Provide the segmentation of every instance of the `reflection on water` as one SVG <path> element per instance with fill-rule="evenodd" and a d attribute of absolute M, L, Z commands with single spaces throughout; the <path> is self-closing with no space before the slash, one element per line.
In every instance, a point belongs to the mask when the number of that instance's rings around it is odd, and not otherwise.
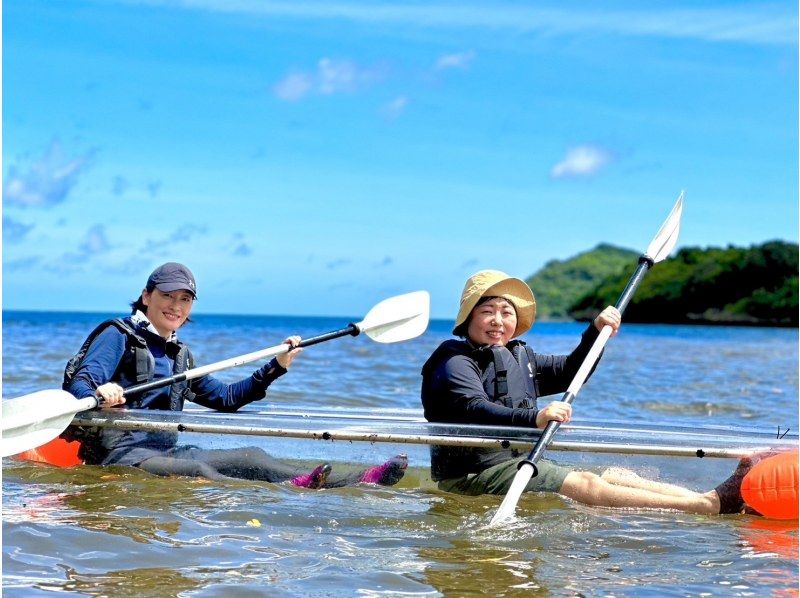
<path fill-rule="evenodd" d="M 162 480 L 133 469 L 85 467 L 64 470 L 3 460 L 3 594 L 24 597 L 62 590 L 90 596 L 348 595 L 518 595 L 524 592 L 549 595 L 768 595 L 794 592 L 797 586 L 798 522 L 776 522 L 748 516 L 708 517 L 665 512 L 619 511 L 586 507 L 554 495 L 524 495 L 515 519 L 494 529 L 487 525 L 500 502 L 497 497 L 465 497 L 439 492 L 428 477 L 426 449 L 358 443 L 258 439 L 259 444 L 275 455 L 312 461 L 330 459 L 335 467 L 380 461 L 397 452 L 408 451 L 412 466 L 404 481 L 396 488 L 363 487 L 313 491 L 266 483 L 219 483 L 182 479 Z M 574 403 L 579 416 L 686 425 L 762 423 L 769 429 L 797 427 L 797 330 L 628 326 L 609 345 L 599 369 Z M 418 408 L 419 368 L 429 352 L 448 334 L 449 323 L 434 323 L 426 336 L 409 343 L 381 346 L 364 339 L 344 339 L 307 349 L 287 376 L 276 383 L 266 402 L 299 412 L 308 407 Z M 4 315 L 3 393 L 7 398 L 59 384 L 64 363 L 99 317 L 95 315 Z M 253 351 L 253 337 L 270 347 L 292 331 L 308 336 L 343 326 L 340 319 L 199 317 L 184 333 L 202 364 Z M 601 469 L 609 464 L 626 466 L 646 476 L 707 491 L 730 473 L 736 462 L 717 459 L 689 459 L 569 453 L 556 456 L 582 468 Z M 576 342 L 582 327 L 574 324 L 539 324 L 528 338 L 540 351 L 566 351 Z M 255 443 L 255 439 L 192 437 L 188 442 L 221 446 Z M 220 376 L 230 381 L 251 371 L 248 366 Z"/>

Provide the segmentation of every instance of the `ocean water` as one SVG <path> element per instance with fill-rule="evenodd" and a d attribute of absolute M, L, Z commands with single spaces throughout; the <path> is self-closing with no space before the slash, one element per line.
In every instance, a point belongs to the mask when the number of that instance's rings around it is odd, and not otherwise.
<path fill-rule="evenodd" d="M 429 480 L 426 447 L 287 439 L 264 439 L 187 435 L 187 442 L 212 446 L 261 446 L 276 456 L 317 462 L 327 459 L 341 469 L 377 462 L 399 452 L 408 452 L 411 465 L 402 483 L 390 488 L 364 486 L 316 491 L 258 482 L 225 483 L 152 477 L 135 469 L 87 467 L 63 469 L 3 460 L 3 595 L 28 597 L 64 591 L 88 596 L 388 596 L 546 595 L 625 596 L 701 595 L 730 596 L 798 595 L 798 522 L 777 522 L 751 516 L 701 516 L 670 512 L 592 508 L 555 495 L 524 495 L 513 521 L 490 529 L 487 524 L 501 502 L 498 497 L 466 497 L 439 492 Z M 632 423 L 727 424 L 796 432 L 798 424 L 798 331 L 790 329 L 627 325 L 609 344 L 598 369 L 573 404 L 577 420 L 623 419 Z M 308 408 L 419 408 L 420 367 L 432 350 L 449 335 L 450 322 L 433 321 L 423 337 L 396 345 L 379 345 L 366 338 L 343 338 L 307 349 L 255 409 L 266 406 L 299 411 Z M 64 364 L 104 314 L 4 312 L 3 317 L 3 398 L 10 398 L 41 389 L 59 387 Z M 346 326 L 348 319 L 263 316 L 198 315 L 181 332 L 201 365 L 277 344 L 290 333 L 311 336 Z M 724 479 L 736 465 L 733 460 L 562 453 L 550 455 L 562 462 L 597 470 L 609 465 L 627 467 L 645 476 L 706 491 Z M 583 324 L 540 323 L 524 338 L 541 352 L 567 352 L 577 343 Z M 217 374 L 228 382 L 249 374 L 253 365 Z"/>

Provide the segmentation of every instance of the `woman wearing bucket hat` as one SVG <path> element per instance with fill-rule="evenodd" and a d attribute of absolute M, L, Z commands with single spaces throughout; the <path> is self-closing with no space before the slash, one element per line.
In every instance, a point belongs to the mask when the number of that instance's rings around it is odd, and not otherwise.
<path fill-rule="evenodd" d="M 188 319 L 197 295 L 195 279 L 191 271 L 182 264 L 171 262 L 160 266 L 153 271 L 138 299 L 131 303 L 132 315 L 103 322 L 89 336 L 65 369 L 64 388 L 78 398 L 97 396 L 102 398 L 104 408 L 125 404 L 130 408 L 181 411 L 186 400 L 220 411 L 232 412 L 251 402 L 264 398 L 269 385 L 284 374 L 302 349 L 296 348 L 279 355 L 245 379 L 228 385 L 209 375 L 147 391 L 126 399 L 123 395 L 124 388 L 135 384 L 178 374 L 194 367 L 188 347 L 178 339 L 177 331 Z M 88 464 L 135 466 L 157 475 L 177 475 L 215 479 L 245 478 L 276 482 L 290 482 L 295 485 L 312 488 L 341 486 L 364 482 L 391 485 L 399 482 L 407 465 L 407 458 L 402 454 L 381 465 L 347 475 L 332 474 L 330 464 L 322 463 L 310 472 L 278 460 L 258 448 L 203 450 L 194 447 L 177 445 L 177 434 L 165 432 L 130 431 L 107 428 L 88 430 L 80 428 L 66 432 L 81 442 L 80 457 Z M 291 335 L 284 342 L 296 347 L 302 339 Z"/>
<path fill-rule="evenodd" d="M 615 335 L 621 323 L 620 311 L 611 306 L 602 311 L 584 332 L 578 345 L 569 355 L 548 355 L 535 352 L 517 338 L 532 327 L 536 312 L 535 297 L 525 282 L 496 270 L 485 270 L 470 276 L 464 287 L 453 333 L 464 340 L 447 340 L 437 348 L 423 367 L 421 397 L 427 420 L 433 422 L 545 427 L 549 421 L 570 422 L 572 407 L 567 403 L 555 400 L 539 410 L 536 398 L 565 391 L 603 327 L 611 326 Z M 583 503 L 601 506 L 673 509 L 689 512 L 713 514 L 739 512 L 743 505 L 739 488 L 752 463 L 744 460 L 731 477 L 714 490 L 701 494 L 677 486 L 649 481 L 630 471 L 618 468 L 607 469 L 602 475 L 567 468 L 548 460 L 537 462 L 538 475 L 529 482 L 526 491 L 557 492 Z M 440 489 L 463 494 L 506 494 L 524 457 L 517 450 L 432 446 L 431 451 L 431 472 Z"/>

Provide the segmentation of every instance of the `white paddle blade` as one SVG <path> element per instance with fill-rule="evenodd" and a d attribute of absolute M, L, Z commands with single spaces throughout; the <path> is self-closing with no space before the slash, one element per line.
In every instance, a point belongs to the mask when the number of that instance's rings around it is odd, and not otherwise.
<path fill-rule="evenodd" d="M 516 506 L 529 481 L 533 475 L 533 467 L 528 463 L 523 463 L 516 475 L 508 492 L 504 498 L 498 510 L 490 521 L 490 527 L 498 524 L 513 517 L 515 512 Z"/>
<path fill-rule="evenodd" d="M 381 343 L 392 343 L 412 339 L 422 334 L 428 327 L 430 307 L 430 297 L 428 291 L 418 291 L 385 299 L 374 306 L 357 326 L 374 341 Z"/>
<path fill-rule="evenodd" d="M 654 264 L 663 261 L 670 253 L 675 246 L 678 239 L 683 206 L 684 192 L 681 193 L 676 203 L 673 207 L 669 215 L 648 247 L 645 254 L 653 259 Z"/>
<path fill-rule="evenodd" d="M 2 401 L 2 440 L 0 446 L 0 456 L 4 457 L 16 454 L 42 445 L 55 438 L 67 428 L 76 413 L 95 407 L 98 401 L 92 397 L 80 400 L 63 390 L 44 390 L 20 397 Z"/>

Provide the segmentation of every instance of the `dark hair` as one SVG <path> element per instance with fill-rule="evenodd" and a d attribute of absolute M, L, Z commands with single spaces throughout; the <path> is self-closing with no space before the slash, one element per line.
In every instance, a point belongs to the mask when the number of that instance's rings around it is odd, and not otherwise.
<path fill-rule="evenodd" d="M 141 293 L 138 298 L 134 301 L 130 302 L 131 312 L 132 315 L 136 313 L 136 311 L 140 311 L 144 314 L 147 310 L 147 306 L 143 303 L 143 296 Z M 154 289 L 155 285 L 147 285 L 144 290 L 151 294 Z"/>
<path fill-rule="evenodd" d="M 472 309 L 464 322 L 463 322 L 453 330 L 453 334 L 464 339 L 468 337 L 468 327 L 471 320 L 474 309 L 486 302 L 496 299 L 502 299 L 511 304 L 514 308 L 515 312 L 517 311 L 516 305 L 511 300 L 498 296 L 482 296 Z"/>
<path fill-rule="evenodd" d="M 147 307 L 144 303 L 142 293 L 136 300 L 129 303 L 131 310 L 131 315 L 135 314 L 138 310 L 144 314 L 147 312 Z M 146 287 L 145 290 L 149 293 L 153 293 L 151 292 L 155 289 L 155 285 L 151 288 Z M 184 323 L 188 323 L 192 321 L 188 316 Z"/>
<path fill-rule="evenodd" d="M 131 312 L 132 315 L 139 311 L 145 313 L 148 307 L 143 303 L 142 294 L 134 301 L 130 302 Z"/>

